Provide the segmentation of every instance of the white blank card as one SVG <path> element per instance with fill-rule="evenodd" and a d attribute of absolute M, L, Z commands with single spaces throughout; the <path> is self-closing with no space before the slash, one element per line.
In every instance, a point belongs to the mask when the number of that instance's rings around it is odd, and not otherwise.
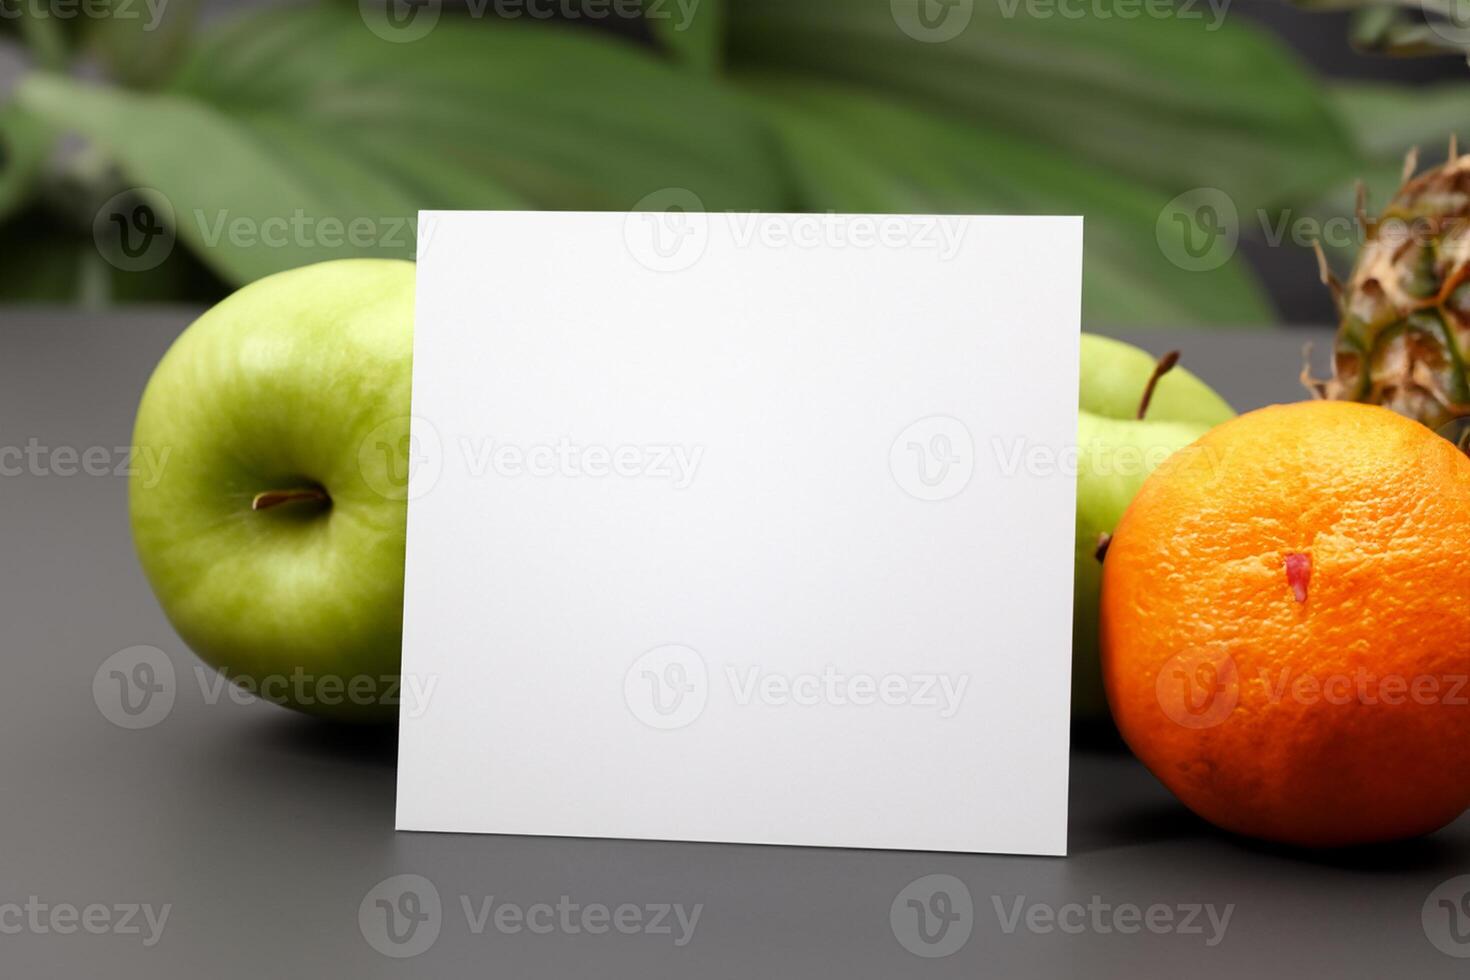
<path fill-rule="evenodd" d="M 424 212 L 420 222 L 403 672 L 427 696 L 402 706 L 396 827 L 410 830 L 1049 854 L 1065 853 L 1075 478 L 1065 461 L 1076 440 L 1082 225 L 1080 218 L 704 214 L 692 209 L 642 213 Z"/>

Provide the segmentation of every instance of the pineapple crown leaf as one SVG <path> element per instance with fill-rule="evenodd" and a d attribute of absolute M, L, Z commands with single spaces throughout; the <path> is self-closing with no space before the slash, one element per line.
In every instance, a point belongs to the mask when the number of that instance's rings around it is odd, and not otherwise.
<path fill-rule="evenodd" d="M 1417 174 L 1420 158 L 1416 147 L 1405 154 L 1401 187 L 1376 217 L 1368 218 L 1366 189 L 1361 182 L 1356 186 L 1355 209 L 1363 240 L 1351 274 L 1344 283 L 1335 276 L 1321 242 L 1313 242 L 1319 277 L 1331 292 L 1340 320 L 1329 373 L 1323 381 L 1313 377 L 1310 346 L 1304 348 L 1301 382 L 1314 398 L 1381 404 L 1443 433 L 1451 422 L 1470 419 L 1470 155 L 1461 156 L 1456 136 L 1449 136 L 1447 161 Z"/>
<path fill-rule="evenodd" d="M 1414 175 L 1418 169 L 1418 159 L 1419 151 L 1417 146 L 1411 146 L 1406 153 L 1401 174 L 1401 183 L 1407 184 Z"/>
<path fill-rule="evenodd" d="M 1299 378 L 1300 382 L 1312 396 L 1314 400 L 1324 400 L 1330 398 L 1329 389 L 1332 384 L 1331 380 L 1320 380 L 1314 376 L 1311 363 L 1313 346 L 1312 342 L 1306 342 L 1302 348 L 1303 366 Z"/>
<path fill-rule="evenodd" d="M 1313 240 L 1313 247 L 1317 258 L 1320 281 L 1327 286 L 1332 295 L 1334 304 L 1340 316 L 1343 312 L 1343 287 L 1341 282 L 1332 271 L 1320 240 Z"/>

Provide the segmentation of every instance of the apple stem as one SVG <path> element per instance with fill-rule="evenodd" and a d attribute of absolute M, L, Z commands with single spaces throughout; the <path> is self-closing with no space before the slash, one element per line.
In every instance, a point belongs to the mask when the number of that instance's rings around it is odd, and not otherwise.
<path fill-rule="evenodd" d="M 282 505 L 301 502 L 329 503 L 331 498 L 321 487 L 309 487 L 295 489 L 266 491 L 256 494 L 251 503 L 251 511 L 262 511 Z"/>
<path fill-rule="evenodd" d="M 1097 545 L 1094 554 L 1095 559 L 1100 563 L 1104 561 L 1112 542 L 1112 535 L 1107 532 L 1101 532 L 1098 536 Z"/>
<path fill-rule="evenodd" d="M 1160 379 L 1177 365 L 1181 356 L 1181 351 L 1175 350 L 1167 353 L 1158 360 L 1144 390 L 1136 415 L 1137 420 L 1144 419 Z"/>

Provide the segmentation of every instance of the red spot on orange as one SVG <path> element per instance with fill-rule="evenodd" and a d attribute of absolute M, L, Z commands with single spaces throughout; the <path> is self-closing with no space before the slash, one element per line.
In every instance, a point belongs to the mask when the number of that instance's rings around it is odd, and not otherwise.
<path fill-rule="evenodd" d="M 1311 573 L 1311 560 L 1310 555 L 1299 553 L 1292 553 L 1285 556 L 1285 568 L 1288 583 L 1292 589 L 1295 599 L 1298 603 L 1305 603 L 1308 597 L 1308 589 Z"/>

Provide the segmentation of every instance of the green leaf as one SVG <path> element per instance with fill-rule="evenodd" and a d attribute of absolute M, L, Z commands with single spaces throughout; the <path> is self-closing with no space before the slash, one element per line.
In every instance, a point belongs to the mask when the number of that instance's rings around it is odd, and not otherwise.
<path fill-rule="evenodd" d="M 453 19 L 446 13 L 422 39 L 392 44 L 366 30 L 355 12 L 315 6 L 253 18 L 215 36 L 180 77 L 176 89 L 238 115 L 290 112 L 326 139 L 357 141 L 369 130 L 380 145 L 393 141 L 443 167 L 484 174 L 535 205 L 560 208 L 627 209 L 651 192 L 674 186 L 696 192 L 710 209 L 779 207 L 786 189 L 778 163 L 763 137 L 759 121 L 724 87 L 681 71 L 653 53 L 627 43 L 556 25 Z"/>
<path fill-rule="evenodd" d="M 1339 83 L 1330 90 L 1333 101 L 1357 144 L 1364 163 L 1353 180 L 1342 181 L 1321 194 L 1308 197 L 1303 212 L 1309 219 L 1325 225 L 1332 220 L 1340 230 L 1354 214 L 1357 179 L 1365 185 L 1370 215 L 1383 207 L 1400 187 L 1405 156 L 1412 149 L 1422 149 L 1421 168 L 1444 159 L 1451 134 L 1459 134 L 1462 149 L 1467 147 L 1465 136 L 1470 134 L 1470 92 L 1458 83 L 1430 86 L 1402 86 L 1374 83 Z M 1352 262 L 1362 241 L 1359 229 L 1352 235 L 1323 235 L 1323 243 L 1341 272 Z"/>
<path fill-rule="evenodd" d="M 724 30 L 724 0 L 644 0 L 644 19 L 654 37 L 668 50 L 683 62 L 701 72 L 711 73 L 719 67 Z"/>
<path fill-rule="evenodd" d="M 37 119 L 11 105 L 0 107 L 0 220 L 29 203 L 34 194 L 52 144 L 50 131 Z"/>
<path fill-rule="evenodd" d="M 99 57 L 111 78 L 130 87 L 152 87 L 167 78 L 186 55 L 198 17 L 199 0 L 106 0 L 107 15 L 90 18 L 86 26 L 86 43 Z"/>
<path fill-rule="evenodd" d="M 1367 163 L 1399 163 L 1410 146 L 1436 150 L 1446 145 L 1451 134 L 1470 135 L 1470 89 L 1459 83 L 1420 87 L 1356 83 L 1340 83 L 1332 88 L 1331 97 Z"/>
<path fill-rule="evenodd" d="M 949 112 L 989 129 L 1028 137 L 1082 166 L 1111 170 L 1176 194 L 1193 187 L 1218 187 L 1244 212 L 1290 197 L 1293 190 L 1327 186 L 1355 170 L 1354 149 L 1317 84 L 1279 43 L 1237 19 L 1219 20 L 1212 5 L 1198 2 L 1168 18 L 1146 16 L 1147 9 L 1100 0 L 1086 17 L 1067 16 L 1049 0 L 1004 0 L 942 7 L 927 0 L 748 0 L 730 7 L 728 57 L 733 67 L 788 71 L 835 80 Z M 917 39 L 936 22 L 919 18 L 936 10 L 948 11 L 932 43 Z"/>
<path fill-rule="evenodd" d="M 396 44 L 368 30 L 354 8 L 322 7 L 273 9 L 213 33 L 163 91 L 141 95 L 38 74 L 22 81 L 17 98 L 26 109 L 85 135 L 113 152 L 131 183 L 171 207 L 178 236 L 227 282 L 241 283 L 300 264 L 351 255 L 412 255 L 415 212 L 443 208 L 631 208 L 646 195 L 672 186 L 694 191 L 710 209 L 779 207 L 786 199 L 786 184 L 755 115 L 738 98 L 630 46 L 553 27 L 442 19 L 419 40 Z"/>
<path fill-rule="evenodd" d="M 386 248 L 350 245 L 328 248 L 322 242 L 323 223 L 371 222 L 380 238 L 402 227 L 414 209 L 410 196 L 351 156 L 313 141 L 299 124 L 267 117 L 246 125 L 202 104 L 174 96 L 129 94 L 119 90 L 88 86 L 60 76 L 34 75 L 23 80 L 17 98 L 28 109 L 81 132 L 111 148 L 126 171 L 171 217 L 179 238 L 229 282 L 242 283 L 285 269 L 327 258 L 355 255 L 410 255 L 413 241 L 400 235 Z M 290 224 L 300 214 L 297 229 Z"/>
<path fill-rule="evenodd" d="M 46 8 L 13 0 L 0 0 L 0 12 L 5 22 L 14 22 L 16 30 L 37 64 L 47 69 L 58 69 L 64 65 L 68 57 L 70 45 L 70 34 L 75 32 L 69 28 L 70 19 L 61 19 Z"/>
<path fill-rule="evenodd" d="M 1175 325 L 1210 323 L 1237 325 L 1270 321 L 1271 311 L 1239 257 L 1209 271 L 1191 272 L 1169 261 L 1154 231 L 1169 195 L 1098 171 L 1025 139 L 834 85 L 767 76 L 749 76 L 746 81 L 776 125 L 798 183 L 804 209 L 906 213 L 1004 212 L 1085 215 L 1084 316 L 1093 322 Z"/>

